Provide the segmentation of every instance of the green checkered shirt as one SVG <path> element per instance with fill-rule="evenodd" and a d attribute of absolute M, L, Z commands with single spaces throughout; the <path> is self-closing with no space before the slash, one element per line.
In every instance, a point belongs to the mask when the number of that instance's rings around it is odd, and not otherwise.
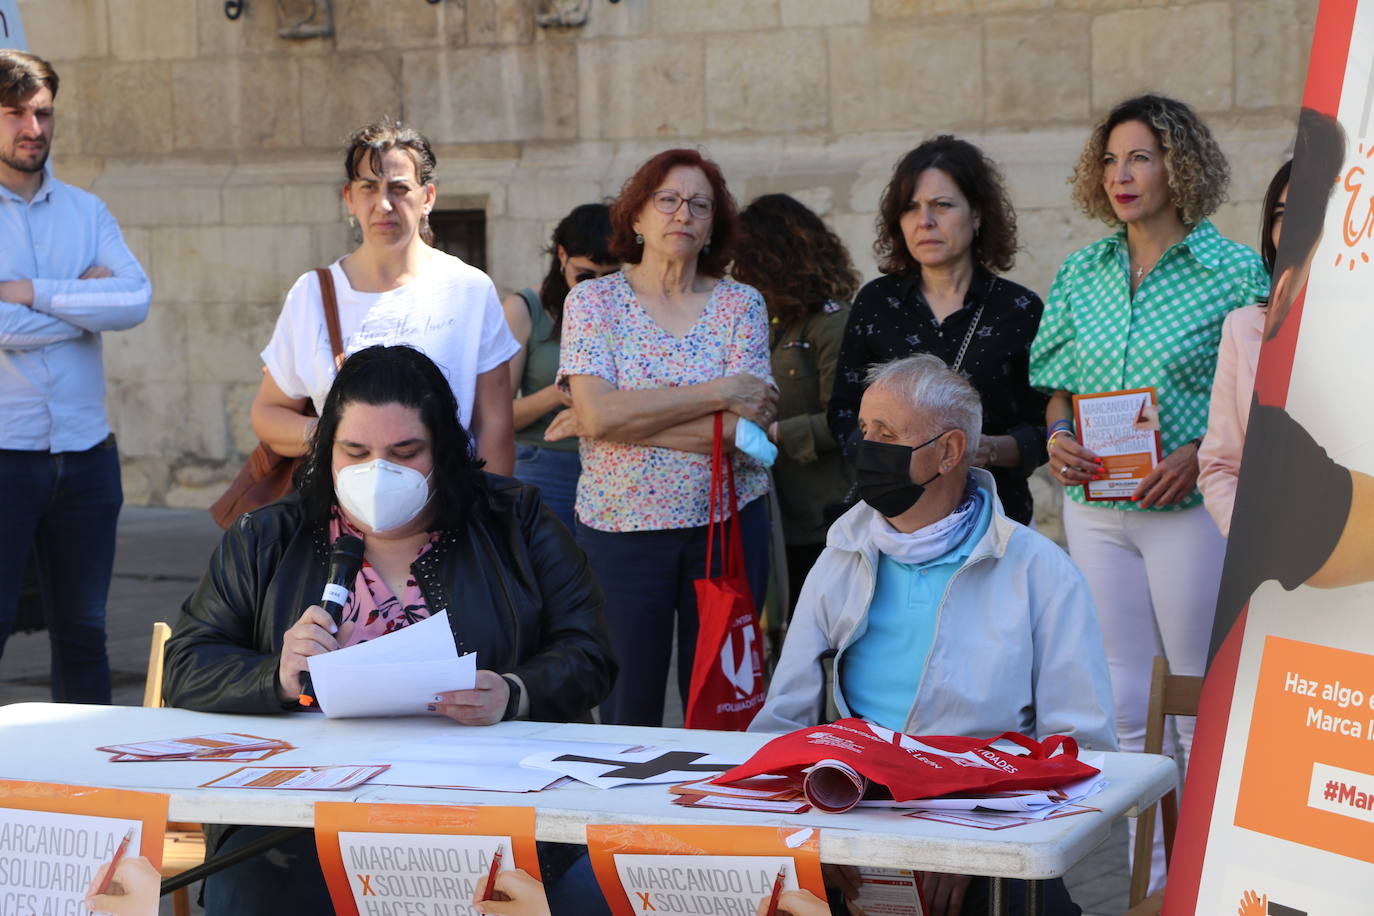
<path fill-rule="evenodd" d="M 1076 393 L 1098 393 L 1152 386 L 1157 390 L 1164 455 L 1206 432 L 1211 387 L 1224 317 L 1232 310 L 1267 298 L 1270 284 L 1261 259 L 1252 249 L 1223 237 L 1208 220 L 1203 220 L 1182 240 L 1169 248 L 1145 277 L 1132 298 L 1129 287 L 1129 257 L 1124 229 L 1068 256 L 1053 283 L 1030 355 L 1030 381 L 1038 388 Z M 1201 494 L 1195 489 L 1184 501 L 1162 509 L 1181 509 L 1201 505 Z M 1083 487 L 1069 487 L 1070 499 L 1085 502 Z M 1141 510 L 1133 501 L 1118 501 L 1110 504 L 1126 510 Z"/>

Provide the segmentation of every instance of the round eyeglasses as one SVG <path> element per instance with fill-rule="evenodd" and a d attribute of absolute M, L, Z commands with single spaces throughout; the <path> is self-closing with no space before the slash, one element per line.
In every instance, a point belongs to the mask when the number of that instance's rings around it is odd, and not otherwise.
<path fill-rule="evenodd" d="M 658 211 L 665 214 L 675 214 L 685 201 L 692 217 L 700 219 L 709 218 L 714 212 L 714 203 L 710 198 L 703 196 L 684 198 L 675 191 L 665 190 L 654 193 L 652 198 L 653 204 Z"/>

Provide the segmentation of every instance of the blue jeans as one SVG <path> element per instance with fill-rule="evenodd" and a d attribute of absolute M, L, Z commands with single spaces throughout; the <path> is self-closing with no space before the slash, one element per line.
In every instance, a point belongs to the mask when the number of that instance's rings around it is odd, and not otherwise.
<path fill-rule="evenodd" d="M 117 520 L 123 498 L 117 448 L 113 436 L 87 451 L 59 453 L 0 449 L 0 654 L 13 627 L 25 566 L 32 550 L 38 572 L 44 620 L 50 635 L 52 697 L 57 702 L 110 704 L 111 680 L 105 633 L 106 604 L 113 568 Z"/>
<path fill-rule="evenodd" d="M 575 528 L 574 507 L 577 483 L 581 472 L 580 457 L 578 451 L 564 451 L 521 444 L 516 445 L 516 458 L 513 476 L 523 482 L 537 487 L 540 491 L 544 502 L 572 533 Z"/>
<path fill-rule="evenodd" d="M 578 523 L 576 536 L 606 596 L 606 618 L 611 641 L 619 666 L 619 675 L 607 699 L 600 705 L 600 721 L 607 724 L 661 726 L 674 627 L 678 642 L 677 674 L 679 693 L 686 707 L 698 628 L 697 606 L 694 581 L 704 576 L 708 527 L 607 533 Z M 758 497 L 739 511 L 747 577 L 758 609 L 766 593 L 769 571 L 769 525 L 767 499 Z M 711 574 L 717 574 L 718 547 Z"/>

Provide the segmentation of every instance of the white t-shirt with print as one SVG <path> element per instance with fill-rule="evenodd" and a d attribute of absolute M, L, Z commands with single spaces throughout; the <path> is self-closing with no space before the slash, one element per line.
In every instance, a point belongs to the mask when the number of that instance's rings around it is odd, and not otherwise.
<path fill-rule="evenodd" d="M 353 290 L 338 260 L 330 266 L 335 287 L 345 356 L 372 345 L 411 345 L 427 355 L 445 373 L 458 403 L 460 422 L 470 428 L 477 376 L 501 365 L 518 352 L 519 345 L 509 330 L 495 289 L 487 274 L 450 255 L 435 250 L 417 277 L 399 288 L 378 294 Z M 336 373 L 325 321 L 318 277 L 313 270 L 302 275 L 288 292 L 272 337 L 260 356 L 280 389 L 291 398 L 310 398 L 319 413 Z"/>

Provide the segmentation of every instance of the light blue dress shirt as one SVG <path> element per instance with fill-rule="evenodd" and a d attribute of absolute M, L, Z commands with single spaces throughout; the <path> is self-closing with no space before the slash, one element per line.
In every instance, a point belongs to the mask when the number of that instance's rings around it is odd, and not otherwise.
<path fill-rule="evenodd" d="M 840 660 L 840 676 L 843 692 L 851 711 L 862 718 L 901 733 L 905 727 L 936 636 L 938 610 L 948 585 L 988 529 L 992 514 L 991 502 L 983 497 L 976 522 L 961 543 L 943 555 L 923 563 L 907 564 L 881 553 L 874 592 L 865 621 L 863 632 L 846 648 Z"/>
<path fill-rule="evenodd" d="M 132 328 L 146 319 L 151 297 L 151 283 L 124 241 L 115 219 L 97 196 L 59 181 L 46 169 L 40 188 L 30 202 L 0 185 L 0 280 L 33 280 L 33 308 L 0 300 L 0 448 L 57 452 L 79 451 L 91 448 L 109 436 L 100 332 Z M 97 264 L 113 272 L 112 278 L 78 280 L 79 276 Z"/>

